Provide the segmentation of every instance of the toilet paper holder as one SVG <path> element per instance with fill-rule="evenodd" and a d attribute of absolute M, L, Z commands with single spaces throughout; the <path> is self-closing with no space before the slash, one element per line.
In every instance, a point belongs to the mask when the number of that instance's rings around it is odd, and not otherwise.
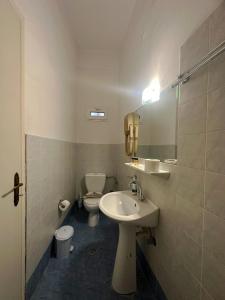
<path fill-rule="evenodd" d="M 60 200 L 58 204 L 58 208 L 61 213 L 65 212 L 70 206 L 71 202 L 70 204 L 70 201 L 63 199 L 61 200 Z"/>

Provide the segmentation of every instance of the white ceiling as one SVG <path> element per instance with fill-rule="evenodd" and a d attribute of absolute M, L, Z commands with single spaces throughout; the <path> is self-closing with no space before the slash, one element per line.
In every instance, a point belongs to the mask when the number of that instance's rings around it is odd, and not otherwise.
<path fill-rule="evenodd" d="M 137 0 L 60 0 L 60 6 L 69 22 L 77 44 L 82 49 L 114 50 L 119 49 L 126 34 L 136 1 Z"/>

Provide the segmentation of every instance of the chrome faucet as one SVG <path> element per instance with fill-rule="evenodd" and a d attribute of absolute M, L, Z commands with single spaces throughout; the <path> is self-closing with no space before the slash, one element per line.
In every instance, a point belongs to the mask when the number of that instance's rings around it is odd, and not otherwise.
<path fill-rule="evenodd" d="M 137 195 L 137 197 L 139 201 L 143 201 L 144 199 L 144 197 L 141 185 L 137 180 L 137 176 L 135 175 L 131 177 L 130 176 L 131 180 L 129 183 L 129 186 L 131 189 L 133 193 L 133 194 Z"/>
<path fill-rule="evenodd" d="M 144 200 L 144 196 L 142 188 L 139 182 L 136 182 L 137 186 L 137 197 L 139 201 L 143 201 Z"/>

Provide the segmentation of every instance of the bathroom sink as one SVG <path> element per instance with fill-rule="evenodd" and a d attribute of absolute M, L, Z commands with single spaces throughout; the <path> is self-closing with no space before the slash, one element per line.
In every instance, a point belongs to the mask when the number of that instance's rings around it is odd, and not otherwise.
<path fill-rule="evenodd" d="M 126 223 L 132 225 L 140 226 L 145 227 L 156 227 L 158 223 L 159 208 L 153 204 L 150 200 L 148 201 L 139 201 L 136 196 L 132 195 L 131 191 L 121 191 L 109 193 L 105 195 L 101 198 L 99 206 L 101 211 L 107 216 L 112 219 L 120 223 Z"/>
<path fill-rule="evenodd" d="M 129 191 L 120 191 L 106 194 L 101 198 L 99 206 L 100 210 L 108 217 L 119 223 L 119 238 L 112 280 L 113 289 L 120 294 L 128 294 L 136 292 L 136 226 L 149 227 L 156 227 L 158 223 L 159 213 L 159 208 L 153 204 L 150 200 L 141 201 Z"/>

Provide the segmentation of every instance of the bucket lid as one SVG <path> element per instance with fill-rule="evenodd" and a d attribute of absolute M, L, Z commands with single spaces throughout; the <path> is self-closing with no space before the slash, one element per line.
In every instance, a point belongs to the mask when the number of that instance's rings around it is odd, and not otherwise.
<path fill-rule="evenodd" d="M 72 226 L 63 226 L 61 227 L 57 230 L 55 232 L 55 238 L 58 240 L 66 240 L 72 237 L 74 233 L 74 230 Z"/>

